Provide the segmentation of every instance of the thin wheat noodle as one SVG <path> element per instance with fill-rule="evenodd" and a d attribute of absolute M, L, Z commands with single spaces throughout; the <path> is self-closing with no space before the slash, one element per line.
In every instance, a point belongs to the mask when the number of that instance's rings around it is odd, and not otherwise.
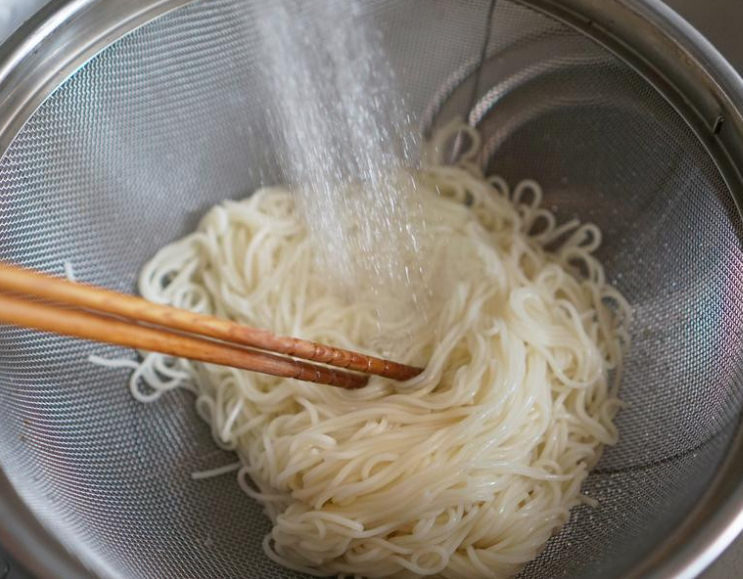
<path fill-rule="evenodd" d="M 629 306 L 621 294 L 607 283 L 602 265 L 593 255 L 602 240 L 598 227 L 575 220 L 562 224 L 542 205 L 543 191 L 536 181 L 523 181 L 512 188 L 499 176 L 484 177 L 475 165 L 481 140 L 474 129 L 452 122 L 428 144 L 425 166 L 414 176 L 428 232 L 421 250 L 430 264 L 421 283 L 441 289 L 426 319 L 413 310 L 393 320 L 379 320 L 378 305 L 361 297 L 351 303 L 336 293 L 313 259 L 313 249 L 290 190 L 279 187 L 261 189 L 243 201 L 227 201 L 208 212 L 195 233 L 162 249 L 142 270 L 139 290 L 149 300 L 222 316 L 284 334 L 394 358 L 427 369 L 405 384 L 374 377 L 366 389 L 350 391 L 144 353 L 142 363 L 91 358 L 98 364 L 136 369 L 129 384 L 135 398 L 150 403 L 174 388 L 187 387 L 196 392 L 198 413 L 211 424 L 217 443 L 236 452 L 241 462 L 194 474 L 198 479 L 236 470 L 240 488 L 263 505 L 274 526 L 262 545 L 270 559 L 291 569 L 315 575 L 404 578 L 426 576 L 461 579 L 510 577 L 540 553 L 547 540 L 567 521 L 570 509 L 581 502 L 596 503 L 580 494 L 580 486 L 606 445 L 618 441 L 613 419 L 621 404 L 615 396 L 628 337 Z M 463 142 L 463 161 L 454 167 L 442 163 L 456 138 Z M 409 331 L 410 341 L 386 345 L 379 337 Z"/>

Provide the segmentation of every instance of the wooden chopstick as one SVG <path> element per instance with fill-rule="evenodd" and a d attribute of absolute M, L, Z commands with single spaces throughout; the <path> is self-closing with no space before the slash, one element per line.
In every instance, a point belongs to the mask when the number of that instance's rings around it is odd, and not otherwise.
<path fill-rule="evenodd" d="M 36 297 L 71 306 L 118 316 L 138 322 L 143 322 L 175 330 L 277 353 L 305 359 L 343 368 L 405 381 L 419 374 L 422 369 L 339 348 L 291 337 L 278 336 L 268 331 L 250 327 L 222 319 L 150 302 L 144 299 L 81 283 L 69 281 L 0 262 L 0 290 L 9 291 Z"/>
<path fill-rule="evenodd" d="M 72 310 L 0 294 L 0 322 L 76 337 L 182 357 L 284 377 L 353 389 L 363 387 L 369 381 L 367 376 L 345 372 L 292 359 L 171 332 L 77 310 Z"/>

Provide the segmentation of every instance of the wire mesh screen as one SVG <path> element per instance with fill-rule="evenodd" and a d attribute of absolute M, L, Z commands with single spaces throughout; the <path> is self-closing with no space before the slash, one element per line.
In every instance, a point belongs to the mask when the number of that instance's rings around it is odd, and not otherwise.
<path fill-rule="evenodd" d="M 523 6 L 501 0 L 488 21 L 489 1 L 373 0 L 365 8 L 383 32 L 390 60 L 411 109 L 423 125 L 467 113 L 485 134 L 484 164 L 512 181 L 531 176 L 544 184 L 546 202 L 562 216 L 594 221 L 605 232 L 603 255 L 609 275 L 636 308 L 636 320 L 621 393 L 628 406 L 619 416 L 620 444 L 608 450 L 584 488 L 600 505 L 576 509 L 568 525 L 525 572 L 526 577 L 612 577 L 620 574 L 669 532 L 695 504 L 719 464 L 737 424 L 743 397 L 740 367 L 742 302 L 740 220 L 716 166 L 679 115 L 634 71 L 598 45 L 564 25 Z M 55 92 L 31 118 L 0 163 L 0 258 L 59 274 L 68 260 L 80 279 L 131 292 L 140 266 L 161 246 L 191 230 L 208 207 L 225 198 L 236 198 L 281 177 L 264 126 L 266 94 L 257 80 L 260 53 L 251 15 L 261 5 L 241 0 L 214 0 L 193 3 L 145 26 L 104 51 Z M 132 352 L 5 327 L 0 329 L 0 464 L 34 512 L 71 549 L 102 575 L 113 577 L 295 577 L 264 558 L 259 542 L 269 527 L 258 506 L 242 494 L 231 477 L 192 482 L 189 473 L 230 463 L 234 458 L 215 447 L 188 394 L 173 392 L 156 405 L 141 405 L 129 397 L 126 372 L 88 365 L 87 354 L 135 356 Z"/>

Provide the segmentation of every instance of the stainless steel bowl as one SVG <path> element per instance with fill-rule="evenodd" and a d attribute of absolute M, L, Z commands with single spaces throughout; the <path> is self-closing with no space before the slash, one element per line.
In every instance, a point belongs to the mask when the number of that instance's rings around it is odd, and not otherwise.
<path fill-rule="evenodd" d="M 558 213 L 595 221 L 606 234 L 603 256 L 610 274 L 637 308 L 637 322 L 621 394 L 630 406 L 619 417 L 621 442 L 607 453 L 584 487 L 601 505 L 577 508 L 569 524 L 524 572 L 524 577 L 694 577 L 743 529 L 743 447 L 739 430 L 743 400 L 743 298 L 740 202 L 743 189 L 743 81 L 702 37 L 658 0 L 499 0 L 489 19 L 490 0 L 369 0 L 365 14 L 382 28 L 389 57 L 415 116 L 427 131 L 454 114 L 465 114 L 487 137 L 483 165 L 511 179 L 539 178 Z M 265 147 L 264 92 L 255 76 L 260 52 L 251 26 L 264 0 L 57 0 L 7 41 L 0 55 L 0 257 L 58 273 L 69 259 L 82 279 L 131 291 L 139 267 L 156 248 L 189 230 L 207 206 L 278 179 L 277 155 Z M 266 561 L 259 548 L 267 521 L 229 478 L 195 483 L 188 473 L 231 460 L 215 448 L 188 395 L 179 392 L 154 407 L 141 407 L 125 392 L 125 374 L 88 366 L 84 358 L 99 346 L 7 328 L 0 331 L 0 538 L 23 563 L 42 577 L 293 576 Z"/>

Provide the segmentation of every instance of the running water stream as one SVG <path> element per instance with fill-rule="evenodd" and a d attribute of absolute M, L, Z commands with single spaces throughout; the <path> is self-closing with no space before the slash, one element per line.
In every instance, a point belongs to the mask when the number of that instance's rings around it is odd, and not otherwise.
<path fill-rule="evenodd" d="M 279 0 L 267 2 L 256 18 L 265 50 L 264 70 L 272 90 L 273 101 L 270 111 L 286 178 L 296 189 L 298 206 L 305 216 L 319 264 L 352 301 L 362 297 L 374 299 L 381 316 L 392 315 L 401 308 L 417 307 L 424 316 L 429 290 L 421 283 L 423 263 L 419 253 L 423 234 L 421 207 L 409 170 L 417 166 L 420 140 L 410 120 L 382 44 L 381 34 L 364 14 L 362 0 L 317 0 L 310 2 Z"/>

